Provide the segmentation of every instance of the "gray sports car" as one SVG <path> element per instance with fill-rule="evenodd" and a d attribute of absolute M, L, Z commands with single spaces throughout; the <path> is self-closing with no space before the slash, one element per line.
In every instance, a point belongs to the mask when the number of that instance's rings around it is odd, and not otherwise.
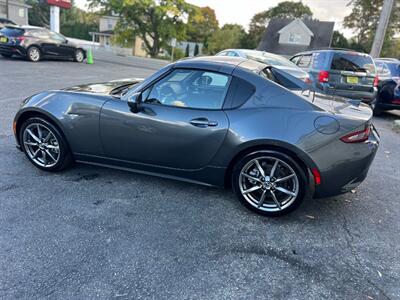
<path fill-rule="evenodd" d="M 304 82 L 276 68 L 248 59 L 215 56 L 184 60 L 168 65 L 143 81 L 136 79 L 89 85 L 39 93 L 24 100 L 14 120 L 14 132 L 18 146 L 36 167 L 49 171 L 59 171 L 70 165 L 73 161 L 133 171 L 213 186 L 231 186 L 243 204 L 254 211 L 269 216 L 282 215 L 295 209 L 306 196 L 325 197 L 347 192 L 360 184 L 365 178 L 379 146 L 379 136 L 371 122 L 372 110 L 362 103 L 355 103 L 310 91 Z"/>

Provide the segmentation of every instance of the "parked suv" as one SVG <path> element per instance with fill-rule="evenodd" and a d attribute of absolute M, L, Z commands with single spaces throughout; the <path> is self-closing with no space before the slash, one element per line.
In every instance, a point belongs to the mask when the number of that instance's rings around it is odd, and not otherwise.
<path fill-rule="evenodd" d="M 379 78 L 378 90 L 378 94 L 376 100 L 374 111 L 375 115 L 381 114 L 380 113 L 385 110 L 400 109 L 400 60 L 387 58 L 377 58 L 375 62 L 377 70 L 377 74 Z"/>
<path fill-rule="evenodd" d="M 6 26 L 0 30 L 0 54 L 5 57 L 10 57 L 16 55 L 25 57 L 31 61 L 36 62 L 45 57 L 48 57 L 64 59 L 72 59 L 77 62 L 82 62 L 86 56 L 86 51 L 75 44 L 69 41 L 62 35 L 44 28 L 28 26 Z"/>
<path fill-rule="evenodd" d="M 349 50 L 327 49 L 329 50 L 315 50 L 296 54 L 290 60 L 298 66 L 309 73 L 315 85 L 326 93 L 339 95 L 346 98 L 357 99 L 369 104 L 373 103 L 377 94 L 378 77 L 376 75 L 376 71 L 374 61 L 370 55 Z"/>

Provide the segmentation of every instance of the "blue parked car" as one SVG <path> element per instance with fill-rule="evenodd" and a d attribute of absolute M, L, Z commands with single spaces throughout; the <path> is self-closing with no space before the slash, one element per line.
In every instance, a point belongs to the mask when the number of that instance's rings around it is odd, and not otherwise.
<path fill-rule="evenodd" d="M 373 105 L 375 101 L 377 93 L 378 78 L 376 75 L 376 70 L 374 62 L 370 55 L 349 50 L 339 49 L 325 49 L 323 50 L 315 50 L 299 53 L 292 57 L 290 60 L 302 69 L 310 74 L 312 82 L 315 82 L 316 87 L 328 94 L 333 94 L 347 98 L 361 100 L 368 104 Z"/>
<path fill-rule="evenodd" d="M 384 58 L 377 58 L 375 62 L 379 79 L 378 90 L 378 95 L 376 101 L 374 112 L 376 116 L 386 110 L 400 109 L 400 60 L 396 59 Z"/>

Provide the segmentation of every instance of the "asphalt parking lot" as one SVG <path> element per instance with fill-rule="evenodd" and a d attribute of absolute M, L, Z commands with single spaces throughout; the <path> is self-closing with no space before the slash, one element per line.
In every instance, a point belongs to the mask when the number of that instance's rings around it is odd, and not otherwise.
<path fill-rule="evenodd" d="M 400 134 L 396 134 L 391 128 L 393 120 L 400 117 L 400 113 L 386 113 L 374 121 L 381 135 L 381 146 L 367 179 L 355 192 L 329 199 L 307 200 L 296 212 L 281 218 L 265 218 L 248 211 L 238 202 L 232 192 L 131 173 L 91 166 L 77 165 L 63 173 L 51 174 L 40 171 L 31 165 L 22 153 L 16 150 L 12 130 L 12 119 L 22 100 L 35 92 L 78 84 L 123 78 L 147 76 L 162 66 L 163 62 L 144 59 L 116 57 L 103 54 L 96 55 L 94 66 L 69 62 L 45 61 L 35 64 L 20 60 L 0 59 L 0 298 L 130 299 L 400 299 Z"/>

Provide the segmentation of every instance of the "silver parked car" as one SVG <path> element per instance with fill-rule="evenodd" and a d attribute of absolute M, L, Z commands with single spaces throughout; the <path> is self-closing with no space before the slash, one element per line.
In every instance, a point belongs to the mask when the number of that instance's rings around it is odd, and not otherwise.
<path fill-rule="evenodd" d="M 215 55 L 219 56 L 240 57 L 254 60 L 274 67 L 282 70 L 297 78 L 298 78 L 307 83 L 311 83 L 311 79 L 307 72 L 304 71 L 289 60 L 284 57 L 271 53 L 263 51 L 244 49 L 228 49 L 220 52 Z"/>
<path fill-rule="evenodd" d="M 213 186 L 232 186 L 240 201 L 249 208 L 261 214 L 271 216 L 285 214 L 298 207 L 307 194 L 312 194 L 316 197 L 325 197 L 347 192 L 360 184 L 365 178 L 379 145 L 379 137 L 371 122 L 373 111 L 365 104 L 355 106 L 338 98 L 304 91 L 305 83 L 276 68 L 249 59 L 215 56 L 184 60 L 168 65 L 143 81 L 135 79 L 92 85 L 42 92 L 24 100 L 14 119 L 14 132 L 17 144 L 35 166 L 46 171 L 59 171 L 70 165 L 73 161 L 127 170 Z"/>

